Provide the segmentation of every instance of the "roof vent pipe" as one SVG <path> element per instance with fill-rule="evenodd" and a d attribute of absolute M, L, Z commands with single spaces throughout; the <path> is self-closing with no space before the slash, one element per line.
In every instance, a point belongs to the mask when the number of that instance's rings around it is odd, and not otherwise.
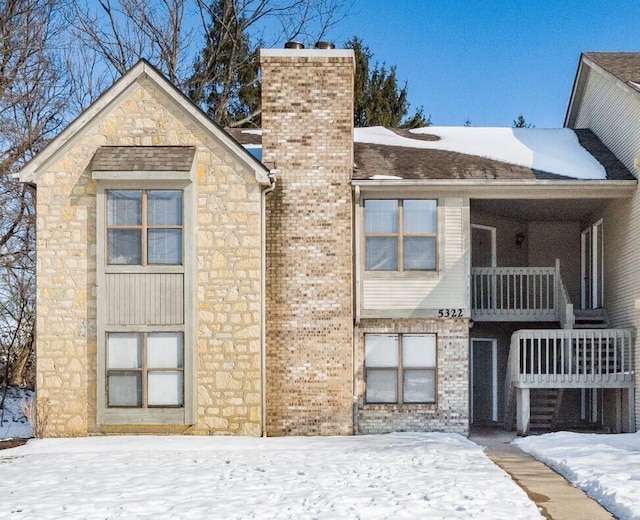
<path fill-rule="evenodd" d="M 284 48 L 287 49 L 304 49 L 304 45 L 302 42 L 296 41 L 289 41 L 285 43 Z"/>
<path fill-rule="evenodd" d="M 318 49 L 335 49 L 335 47 L 334 43 L 326 41 L 319 41 L 315 43 L 315 48 Z"/>

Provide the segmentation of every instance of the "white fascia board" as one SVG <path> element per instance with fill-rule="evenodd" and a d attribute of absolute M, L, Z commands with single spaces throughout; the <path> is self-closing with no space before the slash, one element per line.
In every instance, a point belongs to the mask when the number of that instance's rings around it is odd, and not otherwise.
<path fill-rule="evenodd" d="M 95 124 L 108 109 L 112 103 L 135 87 L 141 79 L 148 78 L 165 94 L 177 103 L 202 126 L 253 172 L 257 182 L 264 185 L 270 185 L 269 170 L 240 145 L 233 140 L 223 129 L 216 124 L 151 66 L 142 60 L 131 69 L 98 98 L 91 106 L 84 111 L 63 131 L 18 172 L 19 179 L 23 182 L 36 185 L 39 171 L 66 151 L 81 137 L 81 131 L 90 125 Z"/>
<path fill-rule="evenodd" d="M 498 199 L 526 199 L 537 198 L 541 199 L 588 198 L 630 198 L 637 189 L 638 180 L 581 180 L 577 181 L 567 180 L 521 180 L 515 181 L 459 180 L 455 182 L 443 179 L 417 180 L 413 179 L 399 181 L 379 180 L 352 180 L 352 186 L 358 186 L 362 192 L 371 191 L 389 191 L 406 193 L 408 189 L 413 193 L 423 191 L 428 193 L 435 190 L 443 192 L 460 194 L 475 198 Z"/>

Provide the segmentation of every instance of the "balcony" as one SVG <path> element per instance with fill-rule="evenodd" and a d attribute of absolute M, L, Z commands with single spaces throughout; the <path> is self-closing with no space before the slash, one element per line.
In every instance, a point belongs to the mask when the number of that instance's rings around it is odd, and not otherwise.
<path fill-rule="evenodd" d="M 563 327 L 569 328 L 573 326 L 573 309 L 560 274 L 559 260 L 556 260 L 556 267 L 484 267 L 471 269 L 471 316 L 474 321 L 501 321 L 524 322 L 540 321 L 545 322 L 560 321 Z"/>

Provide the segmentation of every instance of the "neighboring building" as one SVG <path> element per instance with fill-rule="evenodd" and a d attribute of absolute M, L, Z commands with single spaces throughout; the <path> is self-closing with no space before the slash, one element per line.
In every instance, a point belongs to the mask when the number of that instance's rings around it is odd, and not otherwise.
<path fill-rule="evenodd" d="M 611 73 L 604 70 L 620 56 L 590 54 L 583 57 L 567 118 L 568 129 L 425 128 L 415 132 L 352 128 L 354 60 L 352 50 L 262 50 L 262 132 L 220 129 L 144 61 L 133 68 L 21 171 L 21 180 L 37 186 L 38 318 L 38 401 L 50 409 L 46 435 L 62 436 L 117 432 L 269 435 L 342 434 L 416 430 L 468 433 L 470 425 L 517 424 L 518 430 L 597 424 L 619 431 L 635 431 L 634 351 L 639 275 L 632 269 L 640 215 L 636 215 L 640 97 L 639 54 Z M 603 99 L 601 81 L 612 92 Z"/>

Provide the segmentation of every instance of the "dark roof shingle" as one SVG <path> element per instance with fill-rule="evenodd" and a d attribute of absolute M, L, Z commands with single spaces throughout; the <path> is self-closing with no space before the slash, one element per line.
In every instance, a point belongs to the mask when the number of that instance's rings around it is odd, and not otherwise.
<path fill-rule="evenodd" d="M 195 153 L 195 147 L 181 146 L 103 146 L 98 149 L 93 157 L 92 166 L 92 171 L 190 171 L 192 166 Z"/>
<path fill-rule="evenodd" d="M 640 52 L 588 52 L 583 55 L 613 75 L 626 84 L 630 82 L 640 83 Z"/>

